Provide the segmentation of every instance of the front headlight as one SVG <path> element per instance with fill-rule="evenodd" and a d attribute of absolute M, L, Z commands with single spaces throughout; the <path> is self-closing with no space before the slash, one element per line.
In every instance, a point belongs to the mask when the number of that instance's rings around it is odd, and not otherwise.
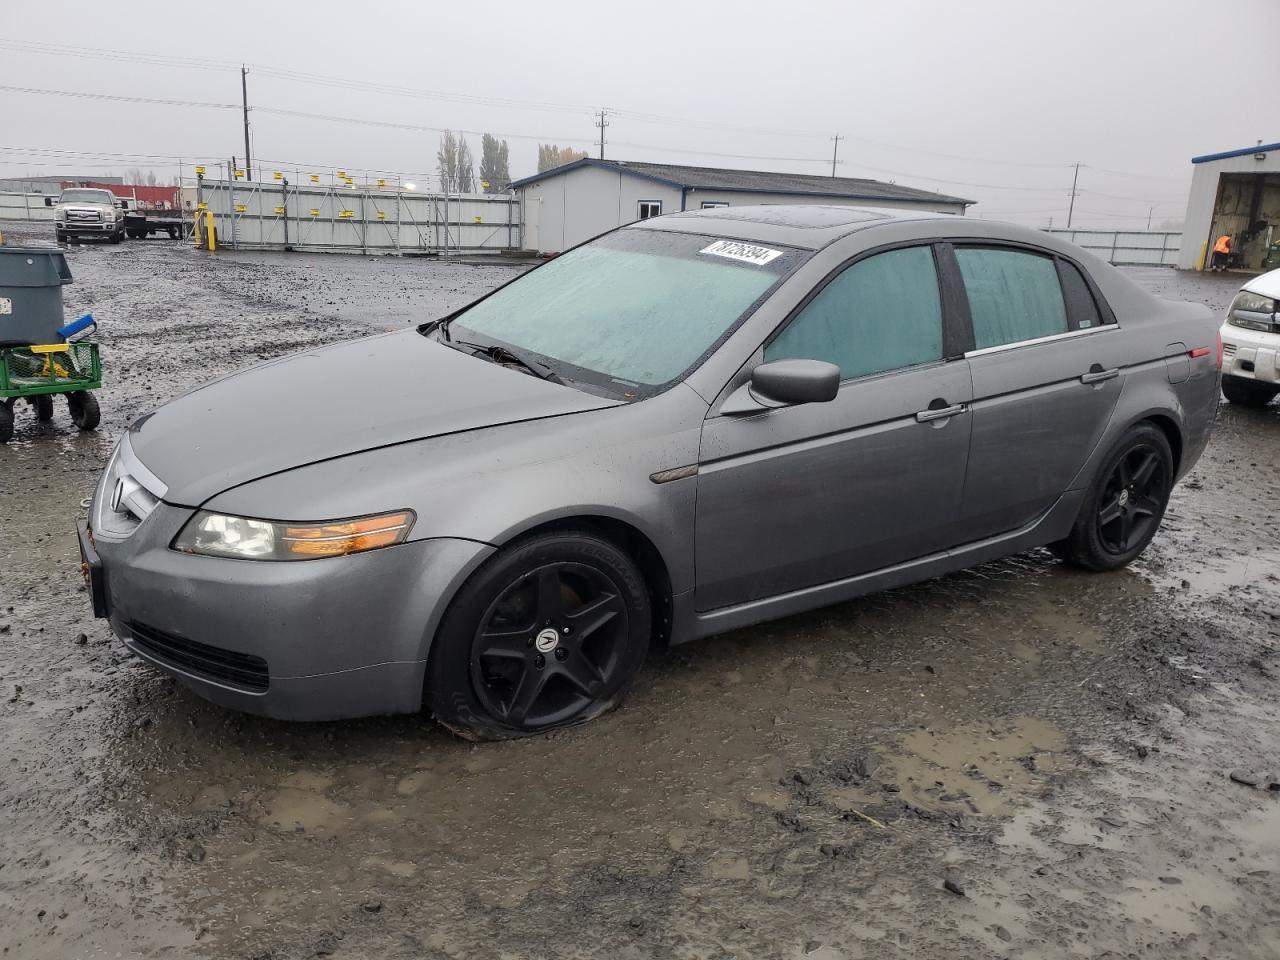
<path fill-rule="evenodd" d="M 1234 299 L 1228 311 L 1228 323 L 1235 326 L 1266 332 L 1275 332 L 1276 326 L 1277 300 L 1248 291 L 1241 291 Z"/>
<path fill-rule="evenodd" d="M 204 511 L 197 512 L 174 540 L 171 548 L 186 553 L 235 559 L 276 561 L 305 560 L 362 552 L 401 543 L 407 538 L 415 518 L 413 511 L 403 510 L 387 514 L 314 524 L 299 524 L 239 517 Z"/>

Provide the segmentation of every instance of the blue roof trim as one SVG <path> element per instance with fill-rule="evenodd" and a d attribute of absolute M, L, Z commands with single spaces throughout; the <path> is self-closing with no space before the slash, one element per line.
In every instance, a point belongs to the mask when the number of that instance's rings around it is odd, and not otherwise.
<path fill-rule="evenodd" d="M 926 195 L 918 197 L 893 197 L 881 195 L 868 195 L 845 192 L 822 192 L 791 190 L 779 190 L 754 187 L 701 187 L 689 189 L 693 192 L 730 193 L 754 193 L 784 196 L 817 197 L 861 200 L 870 202 L 893 203 L 928 202 L 927 191 L 921 191 Z M 972 205 L 978 202 L 962 198 L 939 195 L 936 202 L 946 205 Z"/>
<path fill-rule="evenodd" d="M 511 188 L 519 188 L 555 176 L 588 166 L 597 167 L 611 171 L 618 172 L 681 189 L 687 187 L 683 183 L 630 169 L 620 163 L 609 161 L 603 161 L 588 157 L 510 183 Z"/>
<path fill-rule="evenodd" d="M 1251 147 L 1193 157 L 1191 163 L 1196 164 L 1214 161 L 1222 159 L 1280 150 L 1280 142 L 1268 144 L 1262 144 Z"/>

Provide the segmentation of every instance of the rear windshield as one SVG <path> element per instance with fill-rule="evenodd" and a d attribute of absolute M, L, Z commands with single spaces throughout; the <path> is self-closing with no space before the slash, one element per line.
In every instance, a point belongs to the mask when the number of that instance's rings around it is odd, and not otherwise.
<path fill-rule="evenodd" d="M 455 317 L 448 329 L 454 339 L 498 343 L 534 353 L 565 379 L 592 383 L 624 396 L 646 396 L 677 380 L 703 359 L 786 274 L 808 254 L 775 245 L 752 244 L 706 236 L 645 229 L 622 229 L 574 249 L 525 274 Z"/>
<path fill-rule="evenodd" d="M 108 191 L 92 189 L 74 189 L 61 192 L 59 202 L 76 202 L 102 204 L 113 204 L 114 196 Z"/>

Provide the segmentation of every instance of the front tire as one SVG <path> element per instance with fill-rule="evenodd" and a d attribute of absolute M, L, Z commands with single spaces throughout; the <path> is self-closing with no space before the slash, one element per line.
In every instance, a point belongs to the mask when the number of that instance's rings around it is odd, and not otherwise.
<path fill-rule="evenodd" d="M 1280 393 L 1280 389 L 1268 384 L 1228 375 L 1222 378 L 1222 392 L 1228 401 L 1237 405 L 1255 408 L 1265 407 Z"/>
<path fill-rule="evenodd" d="M 1126 566 L 1143 552 L 1159 528 L 1173 486 L 1174 466 L 1170 444 L 1162 430 L 1150 423 L 1142 423 L 1134 427 L 1118 441 L 1105 461 L 1083 503 L 1075 524 L 1067 538 L 1050 546 L 1053 552 L 1066 562 L 1091 571 L 1110 571 Z"/>
<path fill-rule="evenodd" d="M 439 721 L 467 740 L 496 740 L 524 736 L 585 722 L 620 704 L 646 655 L 651 633 L 650 602 L 644 579 L 634 563 L 616 545 L 588 531 L 565 531 L 536 535 L 509 545 L 487 561 L 462 587 L 443 619 L 431 651 L 426 692 L 432 712 Z"/>

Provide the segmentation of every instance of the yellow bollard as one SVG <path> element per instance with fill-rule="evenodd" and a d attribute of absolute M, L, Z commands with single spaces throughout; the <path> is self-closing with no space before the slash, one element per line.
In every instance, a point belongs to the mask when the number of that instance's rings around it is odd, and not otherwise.
<path fill-rule="evenodd" d="M 206 223 L 207 250 L 212 251 L 216 251 L 216 230 L 214 220 L 214 215 L 212 211 L 205 211 Z"/>
<path fill-rule="evenodd" d="M 1208 245 L 1207 241 L 1202 244 L 1196 268 L 1197 272 L 1203 272 L 1205 262 L 1207 253 Z"/>

